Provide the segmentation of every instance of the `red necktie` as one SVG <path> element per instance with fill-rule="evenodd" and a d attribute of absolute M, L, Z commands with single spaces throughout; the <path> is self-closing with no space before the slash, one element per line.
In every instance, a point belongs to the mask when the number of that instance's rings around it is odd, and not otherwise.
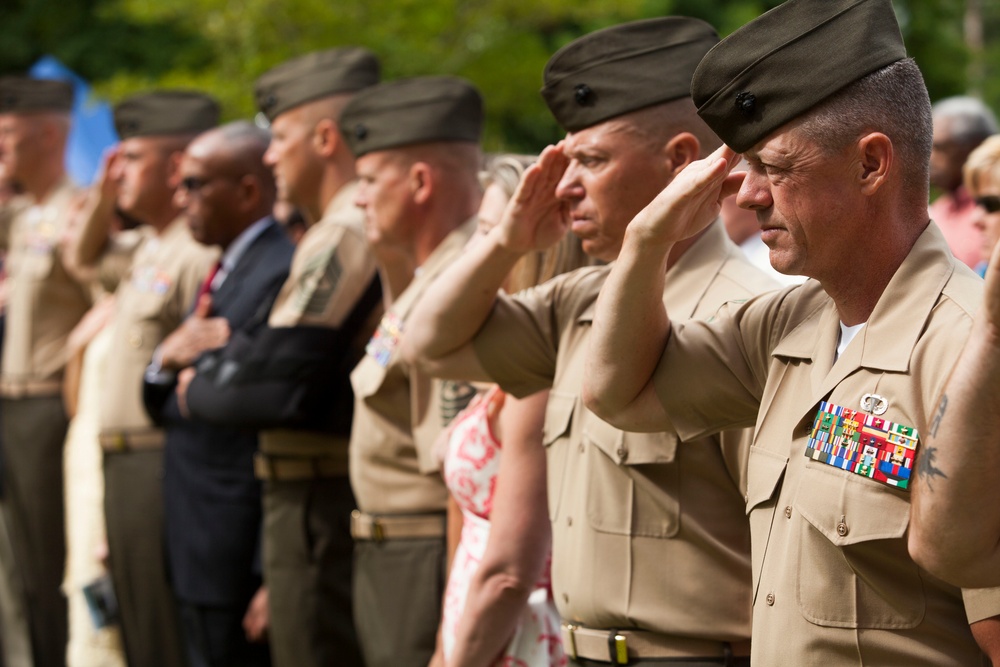
<path fill-rule="evenodd" d="M 200 301 L 201 297 L 212 292 L 212 283 L 215 277 L 218 273 L 222 265 L 221 261 L 217 261 L 212 268 L 201 285 L 197 293 L 195 301 L 195 306 Z"/>

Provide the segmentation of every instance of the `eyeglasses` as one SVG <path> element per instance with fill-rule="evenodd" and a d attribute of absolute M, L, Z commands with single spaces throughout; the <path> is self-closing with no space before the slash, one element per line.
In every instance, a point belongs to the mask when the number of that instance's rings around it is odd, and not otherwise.
<path fill-rule="evenodd" d="M 189 176 L 182 179 L 179 184 L 178 188 L 188 193 L 198 193 L 210 183 L 217 180 L 226 179 L 234 181 L 238 181 L 240 177 L 229 175 L 214 175 L 216 176 L 205 177 Z"/>
<path fill-rule="evenodd" d="M 200 192 L 214 178 L 204 178 L 192 176 L 189 176 L 182 179 L 179 184 L 179 188 L 188 193 Z"/>
<path fill-rule="evenodd" d="M 984 209 L 986 212 L 991 214 L 1000 212 L 1000 196 L 994 195 L 973 198 L 976 205 Z"/>

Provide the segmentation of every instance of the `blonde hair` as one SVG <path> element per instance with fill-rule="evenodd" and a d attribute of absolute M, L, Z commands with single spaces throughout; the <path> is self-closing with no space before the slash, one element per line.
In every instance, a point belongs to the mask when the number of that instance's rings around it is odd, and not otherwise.
<path fill-rule="evenodd" d="M 507 289 L 511 294 L 541 284 L 556 276 L 584 266 L 592 265 L 596 262 L 583 252 L 581 240 L 574 234 L 568 232 L 560 242 L 543 251 L 532 252 L 525 255 L 515 264 L 507 280 Z M 503 189 L 508 198 L 512 197 L 525 171 L 537 160 L 536 156 L 509 154 L 494 154 L 487 157 L 485 169 L 480 173 L 480 181 L 484 189 L 495 184 Z"/>
<path fill-rule="evenodd" d="M 981 179 L 986 173 L 997 172 L 1000 167 L 1000 135 L 994 135 L 986 139 L 970 153 L 963 167 L 963 175 L 966 188 L 974 192 L 978 192 Z M 996 176 L 1000 179 L 1000 172 Z"/>

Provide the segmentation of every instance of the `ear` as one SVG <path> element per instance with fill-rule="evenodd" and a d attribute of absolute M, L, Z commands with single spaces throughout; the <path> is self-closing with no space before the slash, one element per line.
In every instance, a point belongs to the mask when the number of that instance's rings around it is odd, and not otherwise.
<path fill-rule="evenodd" d="M 332 119 L 324 118 L 317 123 L 314 129 L 313 139 L 314 145 L 317 151 L 322 157 L 327 158 L 331 157 L 335 152 L 340 144 L 342 139 L 336 124 Z"/>
<path fill-rule="evenodd" d="M 414 163 L 410 166 L 409 173 L 410 189 L 413 202 L 419 205 L 426 204 L 430 199 L 434 190 L 435 181 L 433 171 L 428 163 L 419 161 Z"/>
<path fill-rule="evenodd" d="M 240 206 L 246 210 L 253 210 L 258 206 L 262 193 L 261 185 L 258 177 L 252 174 L 245 174 L 239 181 L 240 194 Z"/>
<path fill-rule="evenodd" d="M 681 132 L 670 139 L 664 147 L 664 152 L 668 172 L 674 177 L 690 163 L 700 158 L 700 141 L 690 132 Z"/>
<path fill-rule="evenodd" d="M 174 151 L 168 156 L 166 165 L 167 181 L 168 187 L 174 191 L 180 186 L 180 165 L 184 154 L 183 151 Z"/>
<path fill-rule="evenodd" d="M 859 166 L 858 180 L 861 193 L 867 196 L 872 196 L 888 182 L 894 159 L 894 148 L 890 139 L 884 133 L 874 132 L 861 138 L 857 143 Z"/>

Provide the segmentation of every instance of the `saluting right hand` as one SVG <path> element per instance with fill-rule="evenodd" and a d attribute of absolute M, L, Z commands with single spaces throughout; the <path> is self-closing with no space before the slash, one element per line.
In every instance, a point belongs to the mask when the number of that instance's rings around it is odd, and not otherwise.
<path fill-rule="evenodd" d="M 103 154 L 100 167 L 94 181 L 96 190 L 102 200 L 114 203 L 118 194 L 118 185 L 119 171 L 121 167 L 120 149 L 117 145 L 107 149 Z"/>
<path fill-rule="evenodd" d="M 556 188 L 570 162 L 562 150 L 563 143 L 543 149 L 537 162 L 526 170 L 505 211 L 497 230 L 502 245 L 509 250 L 522 253 L 545 249 L 559 242 L 570 228 L 567 204 L 556 196 Z"/>
<path fill-rule="evenodd" d="M 745 173 L 730 173 L 739 160 L 739 155 L 724 145 L 706 158 L 693 162 L 681 171 L 629 224 L 627 234 L 640 240 L 641 244 L 669 246 L 697 234 L 718 216 L 724 199 L 738 191 L 745 177 Z"/>
<path fill-rule="evenodd" d="M 997 243 L 993 250 L 985 275 L 985 315 L 987 323 L 993 333 L 998 344 L 1000 344 L 1000 243 Z"/>

